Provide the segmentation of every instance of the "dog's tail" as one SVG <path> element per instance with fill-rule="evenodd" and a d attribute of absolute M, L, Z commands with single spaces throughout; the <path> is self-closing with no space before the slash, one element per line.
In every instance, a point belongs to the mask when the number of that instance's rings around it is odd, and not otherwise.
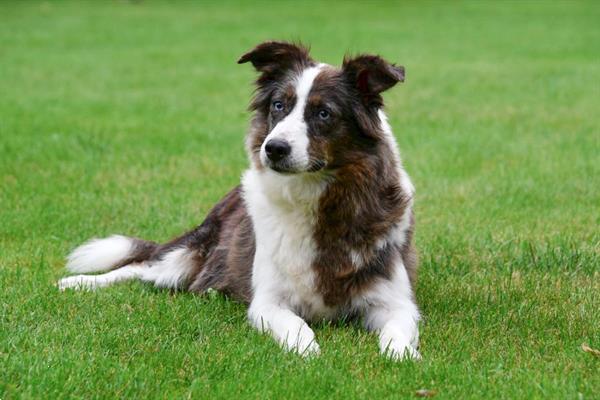
<path fill-rule="evenodd" d="M 93 239 L 76 248 L 68 255 L 66 267 L 71 273 L 89 273 L 107 271 L 121 267 L 129 264 L 142 262 L 151 259 L 159 248 L 159 244 L 152 242 L 118 235 L 114 235 L 109 237 L 101 239 Z"/>

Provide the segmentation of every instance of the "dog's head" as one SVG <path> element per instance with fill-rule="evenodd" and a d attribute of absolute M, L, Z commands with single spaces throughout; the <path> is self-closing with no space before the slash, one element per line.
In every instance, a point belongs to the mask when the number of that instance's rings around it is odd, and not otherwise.
<path fill-rule="evenodd" d="M 255 113 L 247 144 L 253 162 L 258 169 L 269 168 L 280 173 L 309 173 L 324 170 L 333 170 L 351 163 L 358 158 L 373 154 L 378 143 L 384 140 L 378 110 L 383 106 L 381 93 L 404 80 L 404 68 L 389 63 L 376 55 L 360 55 L 352 58 L 346 57 L 341 68 L 315 62 L 304 46 L 283 42 L 265 42 L 242 56 L 237 63 L 251 62 L 260 75 L 257 81 L 257 90 L 250 107 Z"/>

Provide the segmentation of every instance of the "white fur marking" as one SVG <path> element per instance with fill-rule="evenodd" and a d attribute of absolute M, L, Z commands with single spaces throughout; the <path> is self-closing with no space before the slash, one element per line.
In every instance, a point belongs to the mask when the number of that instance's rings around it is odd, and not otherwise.
<path fill-rule="evenodd" d="M 381 353 L 396 359 L 409 358 L 419 359 L 420 355 L 418 351 L 419 336 L 418 323 L 420 316 L 418 309 L 412 298 L 410 281 L 403 263 L 400 258 L 394 264 L 394 274 L 391 280 L 382 280 L 371 288 L 355 306 L 366 308 L 365 317 L 365 324 L 368 329 L 377 331 L 379 335 L 379 344 Z"/>
<path fill-rule="evenodd" d="M 263 165 L 268 165 L 267 157 L 265 147 L 268 141 L 275 138 L 286 140 L 292 148 L 288 163 L 298 170 L 302 170 L 308 168 L 310 164 L 308 150 L 309 144 L 308 131 L 308 127 L 304 118 L 304 113 L 309 94 L 315 79 L 325 65 L 320 63 L 318 66 L 308 68 L 302 72 L 296 83 L 296 102 L 293 110 L 281 121 L 277 124 L 265 139 L 261 148 L 260 157 Z"/>
<path fill-rule="evenodd" d="M 64 278 L 58 281 L 58 287 L 62 292 L 66 289 L 83 290 L 92 290 L 99 288 L 106 287 L 116 283 L 134 279 L 140 279 L 144 272 L 148 267 L 140 265 L 129 265 L 107 273 L 99 275 L 77 275 Z"/>
<path fill-rule="evenodd" d="M 132 246 L 132 242 L 129 238 L 119 235 L 115 235 L 102 239 L 93 239 L 78 247 L 68 255 L 66 267 L 70 272 L 79 273 L 84 273 L 104 271 L 109 270 L 129 256 Z"/>
<path fill-rule="evenodd" d="M 141 277 L 142 280 L 153 282 L 156 287 L 170 288 L 174 289 L 178 288 L 185 282 L 193 268 L 193 252 L 186 248 L 177 248 L 164 255 L 160 261 L 152 262 L 151 266 L 147 269 Z"/>

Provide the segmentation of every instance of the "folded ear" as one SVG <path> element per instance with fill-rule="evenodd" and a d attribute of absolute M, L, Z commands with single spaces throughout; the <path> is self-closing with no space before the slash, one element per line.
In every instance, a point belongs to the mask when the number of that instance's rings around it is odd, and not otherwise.
<path fill-rule="evenodd" d="M 379 94 L 384 91 L 392 87 L 398 82 L 403 82 L 405 77 L 404 67 L 395 65 L 388 62 L 379 56 L 371 55 L 360 55 L 353 58 L 344 58 L 342 70 L 347 80 L 359 91 L 367 105 L 381 105 L 382 100 Z"/>
<path fill-rule="evenodd" d="M 262 78 L 268 77 L 278 72 L 283 71 L 297 67 L 304 67 L 313 62 L 309 55 L 308 49 L 302 45 L 285 42 L 269 41 L 260 44 L 252 50 L 241 56 L 237 64 L 251 62 L 256 70 L 262 73 Z"/>

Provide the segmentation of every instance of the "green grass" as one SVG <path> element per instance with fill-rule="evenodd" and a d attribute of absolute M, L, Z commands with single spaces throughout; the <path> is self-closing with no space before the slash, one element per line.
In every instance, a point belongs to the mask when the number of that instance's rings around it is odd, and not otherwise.
<path fill-rule="evenodd" d="M 0 398 L 304 398 L 411 398 L 419 388 L 436 389 L 438 398 L 597 398 L 600 388 L 600 360 L 581 350 L 582 342 L 600 349 L 600 5 L 596 2 L 544 2 L 260 3 L 53 2 L 0 2 Z M 91 236 L 123 233 L 163 241 L 200 222 L 213 204 L 236 183 L 247 164 L 243 148 L 253 70 L 235 63 L 240 54 L 267 38 L 302 40 L 312 45 L 314 57 L 338 65 L 345 52 L 373 51 L 407 67 L 407 81 L 386 95 L 387 108 L 408 170 L 417 186 L 418 242 L 422 261 L 417 293 L 424 316 L 421 363 L 395 363 L 378 356 L 376 338 L 354 325 L 325 323 L 315 326 L 323 355 L 309 362 L 281 351 L 271 339 L 247 327 L 244 307 L 218 295 L 201 297 L 184 293 L 169 294 L 135 282 L 92 293 L 58 292 L 53 282 L 63 275 L 63 258 L 71 248 Z"/>

